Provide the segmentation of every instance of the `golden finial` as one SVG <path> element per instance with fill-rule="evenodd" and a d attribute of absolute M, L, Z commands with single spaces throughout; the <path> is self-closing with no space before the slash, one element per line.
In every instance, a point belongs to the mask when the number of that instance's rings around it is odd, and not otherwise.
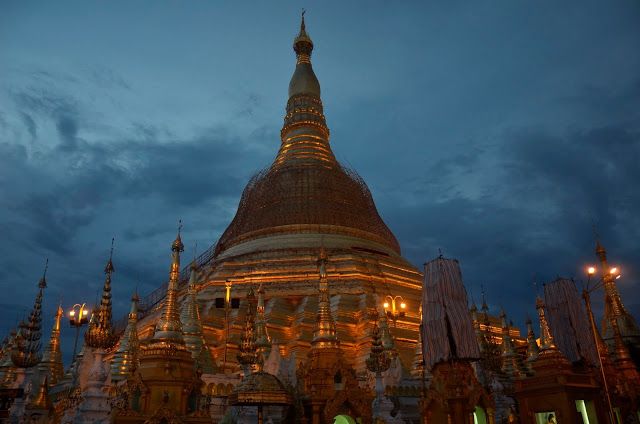
<path fill-rule="evenodd" d="M 131 308 L 128 317 L 128 322 L 117 350 L 114 354 L 111 365 L 111 377 L 113 382 L 123 380 L 137 368 L 138 364 L 138 354 L 139 342 L 137 334 L 138 304 L 139 298 L 136 288 L 131 298 Z"/>
<path fill-rule="evenodd" d="M 327 257 L 323 247 L 321 249 L 318 261 L 319 285 L 319 298 L 316 325 L 313 334 L 312 347 L 336 347 L 339 343 L 337 337 L 335 323 L 332 316 L 330 301 L 329 287 L 327 279 L 326 268 Z"/>
<path fill-rule="evenodd" d="M 41 381 L 37 391 L 31 399 L 27 407 L 29 409 L 50 410 L 52 408 L 52 404 L 48 394 L 48 378 L 45 374 L 45 377 Z"/>
<path fill-rule="evenodd" d="M 11 357 L 12 362 L 18 367 L 23 368 L 29 368 L 34 366 L 39 363 L 41 358 L 40 347 L 42 312 L 42 302 L 44 289 L 46 288 L 46 274 L 48 267 L 48 259 L 47 257 L 43 274 L 38 284 L 39 289 L 35 299 L 34 305 L 27 322 L 22 321 L 19 325 L 19 329 L 16 336 L 16 349 L 12 352 Z"/>
<path fill-rule="evenodd" d="M 260 362 L 259 359 L 255 344 L 256 339 L 255 328 L 255 314 L 254 303 L 255 297 L 252 288 L 250 288 L 246 296 L 247 310 L 246 310 L 244 327 L 239 348 L 239 352 L 237 355 L 237 360 L 241 365 L 246 376 L 251 373 L 252 368 Z"/>
<path fill-rule="evenodd" d="M 181 236 L 181 230 L 183 226 L 182 221 L 180 218 L 178 225 L 178 231 L 177 236 L 172 245 L 172 249 L 173 251 L 182 252 L 184 251 L 184 244 L 182 243 Z"/>
<path fill-rule="evenodd" d="M 538 312 L 540 324 L 541 350 L 557 350 L 557 346 L 555 344 L 552 333 L 545 315 L 545 305 L 543 301 L 540 297 L 537 297 L 536 302 L 536 308 Z"/>
<path fill-rule="evenodd" d="M 112 237 L 111 244 L 109 259 L 105 267 L 104 273 L 108 274 L 112 274 L 115 270 L 113 266 L 112 260 L 114 248 L 114 245 L 115 237 Z"/>
<path fill-rule="evenodd" d="M 298 58 L 298 63 L 310 63 L 310 58 L 313 48 L 313 43 L 311 39 L 306 32 L 305 17 L 306 10 L 302 10 L 301 20 L 300 31 L 298 35 L 294 41 L 294 50 Z"/>
<path fill-rule="evenodd" d="M 39 288 L 46 288 L 46 276 L 48 269 L 48 258 L 46 258 L 45 265 L 44 269 L 43 274 L 39 282 Z"/>
<path fill-rule="evenodd" d="M 89 347 L 107 349 L 112 347 L 117 343 L 118 338 L 114 333 L 112 324 L 111 276 L 114 271 L 112 260 L 114 245 L 114 238 L 112 238 L 109 258 L 104 271 L 106 275 L 103 287 L 102 296 L 99 305 L 92 315 L 92 319 L 85 334 L 85 342 Z"/>
<path fill-rule="evenodd" d="M 184 246 L 181 240 L 182 221 L 179 219 L 178 234 L 171 247 L 172 253 L 172 262 L 170 268 L 169 281 L 166 294 L 164 307 L 161 317 L 156 326 L 154 337 L 157 340 L 170 340 L 180 344 L 184 344 L 183 334 L 177 302 L 177 297 L 180 269 L 180 253 L 184 251 Z"/>

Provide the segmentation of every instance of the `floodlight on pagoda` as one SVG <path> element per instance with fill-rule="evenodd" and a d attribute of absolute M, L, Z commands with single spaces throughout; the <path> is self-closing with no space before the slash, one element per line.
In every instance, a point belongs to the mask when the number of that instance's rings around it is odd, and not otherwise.
<path fill-rule="evenodd" d="M 398 318 L 406 315 L 405 309 L 407 308 L 407 304 L 404 301 L 403 297 L 400 295 L 395 296 L 387 295 L 385 301 L 383 305 L 385 313 L 389 319 L 393 320 L 395 326 Z"/>
<path fill-rule="evenodd" d="M 610 274 L 613 275 L 619 275 L 620 273 L 619 274 L 619 269 L 616 267 L 612 267 L 610 270 Z"/>
<path fill-rule="evenodd" d="M 72 360 L 75 360 L 77 350 L 77 346 L 80 328 L 89 322 L 89 312 L 87 308 L 85 303 L 82 304 L 74 304 L 69 313 L 69 318 L 70 326 L 76 328 L 76 332 Z"/>

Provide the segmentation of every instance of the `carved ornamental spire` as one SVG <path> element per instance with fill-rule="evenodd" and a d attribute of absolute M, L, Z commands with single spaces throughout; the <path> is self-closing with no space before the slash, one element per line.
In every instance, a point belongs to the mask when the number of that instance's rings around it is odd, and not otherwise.
<path fill-rule="evenodd" d="M 366 360 L 367 369 L 377 375 L 388 370 L 390 366 L 391 361 L 383 345 L 381 338 L 381 333 L 378 325 L 375 323 L 371 334 L 372 338 L 372 343 L 369 357 Z"/>
<path fill-rule="evenodd" d="M 63 310 L 60 304 L 57 309 L 57 310 L 48 345 L 45 349 L 39 366 L 48 378 L 49 385 L 54 385 L 64 376 L 64 370 L 60 345 L 60 331 L 61 319 L 63 315 Z"/>
<path fill-rule="evenodd" d="M 536 306 L 538 313 L 540 324 L 540 329 L 541 347 L 538 356 L 534 362 L 533 367 L 537 373 L 538 369 L 542 368 L 549 364 L 564 366 L 568 366 L 569 362 L 562 352 L 556 347 L 551 330 L 545 315 L 545 304 L 539 296 L 536 300 Z"/>
<path fill-rule="evenodd" d="M 43 275 L 38 284 L 38 293 L 35 300 L 34 305 L 27 322 L 21 322 L 18 327 L 18 331 L 15 340 L 14 350 L 11 355 L 12 362 L 16 367 L 23 368 L 29 368 L 35 366 L 40 362 L 41 358 L 40 350 L 41 346 L 40 338 L 41 338 L 42 307 L 43 291 L 47 287 L 46 278 L 46 274 L 48 267 L 48 260 L 47 258 Z"/>
<path fill-rule="evenodd" d="M 507 322 L 506 315 L 503 309 L 501 314 L 502 340 L 502 372 L 511 377 L 515 377 L 522 374 L 518 360 L 518 356 L 514 350 L 513 341 L 509 332 L 510 328 Z"/>
<path fill-rule="evenodd" d="M 264 296 L 265 292 L 262 284 L 260 284 L 258 291 L 255 324 L 255 346 L 258 352 L 262 355 L 263 359 L 266 359 L 272 346 L 271 339 L 268 334 L 266 325 Z"/>
<path fill-rule="evenodd" d="M 182 224 L 180 220 L 178 230 L 178 234 L 171 247 L 172 255 L 172 261 L 170 269 L 169 279 L 163 311 L 161 317 L 156 326 L 154 337 L 155 340 L 167 340 L 183 344 L 184 342 L 182 327 L 178 310 L 177 299 L 180 268 L 180 253 L 184 251 L 184 246 L 181 239 L 181 232 Z"/>
<path fill-rule="evenodd" d="M 391 334 L 386 314 L 382 312 L 379 319 L 379 327 L 381 340 L 385 351 L 389 352 L 389 355 L 393 358 L 397 357 L 397 352 L 395 348 L 395 345 L 393 337 Z"/>
<path fill-rule="evenodd" d="M 114 239 L 112 239 L 110 254 L 109 259 L 104 269 L 105 275 L 105 279 L 101 301 L 97 311 L 95 311 L 85 334 L 85 344 L 90 347 L 94 348 L 109 349 L 113 347 L 117 343 L 118 339 L 113 330 L 112 323 L 111 277 L 113 272 L 115 271 L 112 260 L 113 252 Z"/>
<path fill-rule="evenodd" d="M 539 347 L 537 343 L 531 319 L 528 317 L 526 322 L 527 328 L 527 361 L 529 362 L 533 361 L 537 358 L 539 351 Z"/>
<path fill-rule="evenodd" d="M 213 361 L 206 345 L 203 333 L 199 307 L 196 296 L 197 292 L 196 281 L 197 265 L 195 257 L 190 266 L 190 278 L 186 296 L 181 313 L 181 319 L 185 344 L 187 348 L 196 362 L 196 366 L 201 369 L 203 373 L 214 373 Z"/>
<path fill-rule="evenodd" d="M 255 339 L 256 341 L 255 330 L 255 296 L 252 288 L 250 289 L 246 297 L 247 305 L 244 327 L 239 348 L 240 352 L 238 353 L 237 358 L 243 370 L 245 376 L 251 373 L 253 367 L 261 362 L 256 350 Z"/>
<path fill-rule="evenodd" d="M 127 325 L 121 338 L 119 346 L 114 355 L 111 365 L 111 380 L 115 382 L 126 379 L 138 366 L 139 341 L 137 332 L 138 310 L 138 306 L 139 298 L 137 292 L 134 292 L 131 299 L 131 307 L 129 312 Z"/>
<path fill-rule="evenodd" d="M 311 342 L 312 348 L 318 348 L 337 347 L 339 344 L 336 331 L 335 323 L 332 316 L 330 301 L 329 289 L 326 270 L 327 257 L 324 249 L 322 247 L 318 261 L 319 281 L 319 298 L 316 324 Z"/>

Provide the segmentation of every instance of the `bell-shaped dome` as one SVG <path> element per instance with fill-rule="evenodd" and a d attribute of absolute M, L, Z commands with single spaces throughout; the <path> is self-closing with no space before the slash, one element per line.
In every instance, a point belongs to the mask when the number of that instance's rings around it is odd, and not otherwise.
<path fill-rule="evenodd" d="M 289 86 L 289 94 L 281 137 L 282 143 L 276 159 L 270 167 L 253 177 L 244 191 L 235 217 L 218 242 L 216 253 L 220 253 L 232 246 L 245 241 L 277 234 L 305 233 L 340 234 L 370 241 L 385 247 L 392 252 L 400 253 L 398 242 L 380 217 L 369 190 L 363 180 L 354 172 L 343 168 L 336 159 L 329 144 L 329 130 L 326 124 L 320 94 L 320 85 L 313 71 L 310 60 L 313 44 L 305 29 L 303 20 L 300 32 L 293 43 L 297 58 L 296 68 Z"/>

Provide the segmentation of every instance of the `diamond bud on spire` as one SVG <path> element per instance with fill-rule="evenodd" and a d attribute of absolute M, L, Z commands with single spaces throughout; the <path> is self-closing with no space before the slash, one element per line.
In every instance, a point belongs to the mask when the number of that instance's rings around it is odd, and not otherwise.
<path fill-rule="evenodd" d="M 90 323 L 85 336 L 85 342 L 89 347 L 105 349 L 110 349 L 117 343 L 118 338 L 114 333 L 112 325 L 112 313 L 111 286 L 112 274 L 115 270 L 112 261 L 114 244 L 114 240 L 112 237 L 110 255 L 104 270 L 105 274 L 105 279 L 101 301 L 97 311 L 94 314 L 93 319 Z"/>
<path fill-rule="evenodd" d="M 296 54 L 296 68 L 294 74 L 291 79 L 289 87 L 289 98 L 299 95 L 309 95 L 319 99 L 321 94 L 320 85 L 311 65 L 311 54 L 313 50 L 313 43 L 306 31 L 306 28 L 303 11 L 299 35 L 294 39 L 293 48 Z"/>
<path fill-rule="evenodd" d="M 169 278 L 163 311 L 161 317 L 156 326 L 154 337 L 155 340 L 166 340 L 184 344 L 182 328 L 178 308 L 177 299 L 180 268 L 180 253 L 184 251 L 184 246 L 181 239 L 181 234 L 182 222 L 179 220 L 178 234 L 171 246 L 172 256 Z"/>

